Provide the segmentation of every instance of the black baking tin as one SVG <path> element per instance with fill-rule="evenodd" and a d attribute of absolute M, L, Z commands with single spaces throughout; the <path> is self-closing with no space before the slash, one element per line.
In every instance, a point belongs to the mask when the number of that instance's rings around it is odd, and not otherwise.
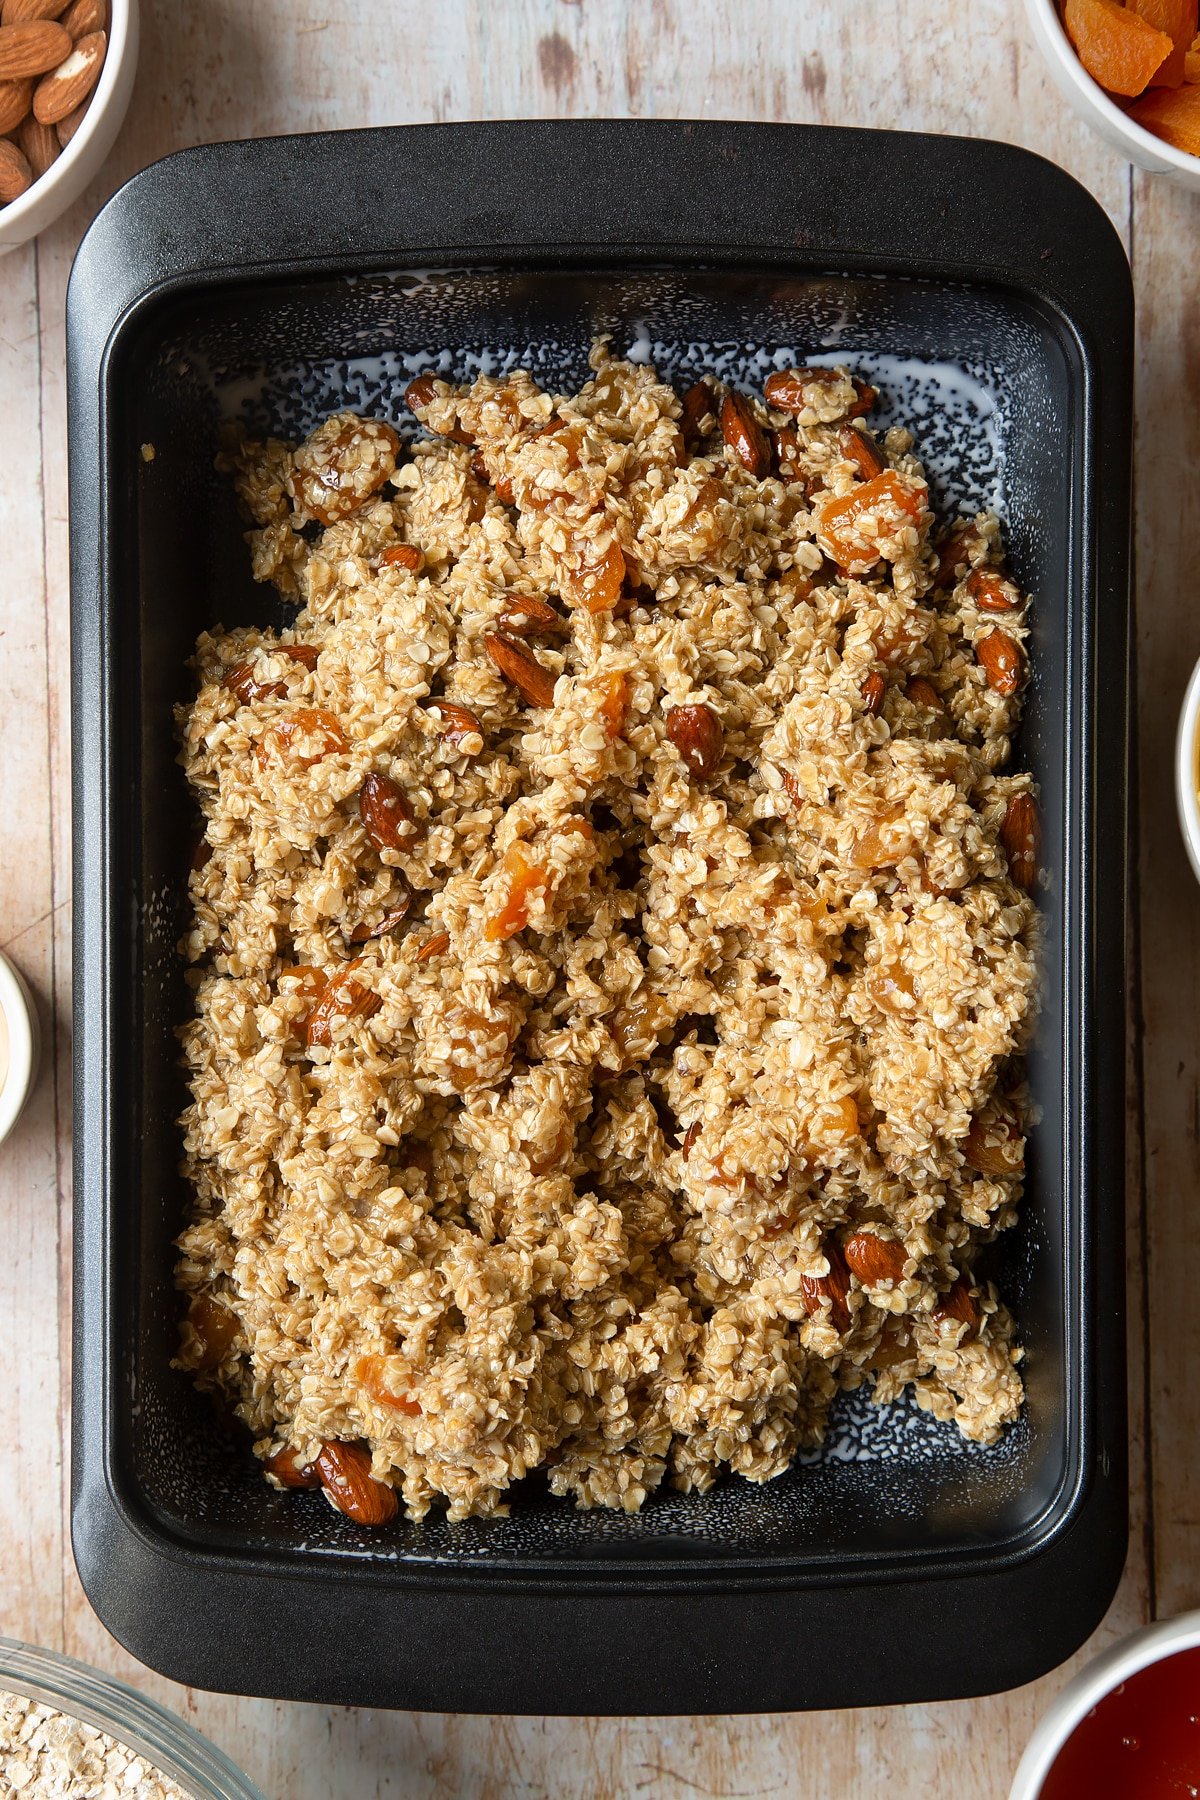
<path fill-rule="evenodd" d="M 1074 1650 L 1106 1610 L 1123 1561 L 1126 1526 L 1122 1156 L 1131 292 L 1121 245 L 1095 201 L 1052 164 L 996 143 L 810 127 L 584 122 L 421 127 L 223 145 L 185 151 L 135 176 L 93 223 L 76 260 L 69 299 L 76 955 L 73 1531 L 79 1573 L 101 1619 L 141 1660 L 190 1685 L 275 1696 L 434 1710 L 652 1713 L 790 1709 L 967 1695 L 1027 1681 Z M 173 1029 L 189 1008 L 176 952 L 193 818 L 176 758 L 171 706 L 188 692 L 184 663 L 199 628 L 279 616 L 252 582 L 231 496 L 213 469 L 220 395 L 245 398 L 249 415 L 301 429 L 341 397 L 400 418 L 403 375 L 356 360 L 382 352 L 517 346 L 547 375 L 577 376 L 592 331 L 610 329 L 621 350 L 646 324 L 651 338 L 716 346 L 754 381 L 753 348 L 836 349 L 858 365 L 880 351 L 972 369 L 994 393 L 1013 564 L 1034 593 L 1034 682 L 1017 755 L 1038 775 L 1045 817 L 1046 1001 L 1031 1078 L 1041 1107 L 1022 1222 L 998 1265 L 1027 1346 L 1027 1416 L 996 1450 L 977 1451 L 910 1409 L 881 1418 L 849 1405 L 841 1447 L 761 1488 L 727 1480 L 707 1497 L 660 1496 L 638 1518 L 578 1512 L 529 1483 L 506 1520 L 361 1531 L 313 1496 L 274 1495 L 170 1361 L 176 1334 L 171 1242 L 185 1206 L 175 1119 L 183 1100 Z M 978 501 L 969 467 L 979 433 L 958 426 L 940 458 L 947 497 Z M 413 269 L 458 270 L 452 280 L 415 279 Z"/>

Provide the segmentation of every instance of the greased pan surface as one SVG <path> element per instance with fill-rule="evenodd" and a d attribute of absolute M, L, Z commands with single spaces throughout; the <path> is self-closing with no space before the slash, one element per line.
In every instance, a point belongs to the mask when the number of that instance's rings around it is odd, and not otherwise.
<path fill-rule="evenodd" d="M 601 122 L 404 128 L 210 147 L 174 156 L 137 176 L 99 216 L 81 247 L 69 295 L 76 929 L 75 1556 L 104 1623 L 145 1662 L 194 1685 L 299 1698 L 439 1710 L 613 1712 L 769 1710 L 957 1696 L 1027 1681 L 1075 1649 L 1105 1609 L 1124 1559 L 1126 1462 L 1122 1301 L 1122 1161 L 1131 295 L 1123 251 L 1095 202 L 1052 165 L 998 144 L 819 128 Z M 223 417 L 296 432 L 343 403 L 400 418 L 406 376 L 446 350 L 450 373 L 509 358 L 570 381 L 598 330 L 671 371 L 711 366 L 757 387 L 774 354 L 848 362 L 884 383 L 892 415 L 913 424 L 941 506 L 994 504 L 1007 519 L 1014 572 L 1034 593 L 1034 678 L 1017 755 L 1041 784 L 1047 873 L 1045 999 L 1030 1076 L 1040 1109 L 1021 1224 L 992 1271 L 1016 1307 L 1026 1354 L 1026 1418 L 992 1451 L 977 1450 L 914 1411 L 843 1404 L 826 1450 L 761 1489 L 731 1480 L 706 1497 L 666 1495 L 635 1517 L 581 1512 L 531 1490 L 504 1520 L 360 1530 L 314 1496 L 277 1496 L 170 1362 L 177 1334 L 171 1243 L 185 1208 L 176 1121 L 183 1095 L 173 1032 L 189 1005 L 178 958 L 191 820 L 171 719 L 198 630 L 277 616 L 250 574 L 234 502 L 212 465 Z"/>

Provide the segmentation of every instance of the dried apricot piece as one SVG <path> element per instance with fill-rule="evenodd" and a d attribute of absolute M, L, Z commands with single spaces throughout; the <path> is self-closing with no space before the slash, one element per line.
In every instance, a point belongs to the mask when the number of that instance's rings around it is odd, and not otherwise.
<path fill-rule="evenodd" d="M 488 917 L 485 927 L 485 936 L 491 942 L 503 941 L 521 931 L 529 922 L 530 903 L 535 893 L 544 892 L 550 883 L 550 872 L 538 861 L 528 845 L 518 839 L 505 852 L 503 868 L 509 879 L 508 894 L 499 911 Z"/>
<path fill-rule="evenodd" d="M 598 559 L 585 561 L 578 570 L 562 569 L 559 575 L 559 586 L 562 596 L 570 605 L 583 606 L 593 614 L 611 611 L 621 596 L 626 570 L 625 557 L 616 542 L 610 542 Z"/>
<path fill-rule="evenodd" d="M 622 734 L 626 720 L 629 701 L 629 677 L 626 671 L 611 671 L 605 678 L 598 705 L 599 715 L 609 741 L 613 742 Z"/>
<path fill-rule="evenodd" d="M 1171 37 L 1174 48 L 1152 76 L 1151 85 L 1178 88 L 1186 78 L 1186 55 L 1196 35 L 1198 9 L 1197 0 L 1128 0 L 1129 8 L 1147 23 Z"/>
<path fill-rule="evenodd" d="M 400 1393 L 393 1384 L 394 1359 L 380 1354 L 371 1354 L 359 1358 L 354 1369 L 359 1382 L 375 1402 L 411 1416 L 419 1416 L 422 1411 L 420 1403 L 406 1391 Z"/>
<path fill-rule="evenodd" d="M 348 749 L 347 740 L 339 722 L 328 710 L 317 708 L 301 708 L 269 729 L 258 742 L 256 754 L 261 768 L 267 768 L 273 754 L 287 758 L 308 768 L 328 755 Z M 317 746 L 313 753 L 308 753 L 313 745 Z"/>
<path fill-rule="evenodd" d="M 240 1330 L 240 1321 L 236 1313 L 207 1295 L 195 1296 L 189 1308 L 188 1319 L 199 1346 L 199 1353 L 195 1359 L 195 1368 L 205 1371 L 214 1370 L 223 1362 Z"/>
<path fill-rule="evenodd" d="M 873 538 L 865 535 L 860 527 L 868 517 L 874 518 L 882 535 L 893 536 L 904 527 L 918 525 L 924 512 L 924 495 L 894 472 L 889 470 L 859 484 L 849 495 L 826 499 L 815 508 L 819 547 L 846 573 L 864 574 L 879 560 L 880 552 Z"/>
<path fill-rule="evenodd" d="M 1140 95 L 1174 48 L 1171 37 L 1116 0 L 1065 0 L 1063 11 L 1064 26 L 1085 70 L 1107 91 L 1130 97 Z"/>
<path fill-rule="evenodd" d="M 1185 85 L 1177 89 L 1159 89 L 1140 100 L 1129 112 L 1133 119 L 1174 147 L 1191 155 L 1200 156 L 1200 86 Z"/>

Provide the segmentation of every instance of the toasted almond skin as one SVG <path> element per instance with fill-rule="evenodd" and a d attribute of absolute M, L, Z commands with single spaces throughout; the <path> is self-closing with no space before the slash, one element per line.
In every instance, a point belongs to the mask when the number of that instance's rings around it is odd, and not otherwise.
<path fill-rule="evenodd" d="M 482 723 L 470 709 L 458 703 L 440 699 L 434 703 L 444 739 L 454 748 L 459 748 L 465 739 L 474 735 L 484 736 Z"/>
<path fill-rule="evenodd" d="M 667 735 L 691 774 L 701 780 L 710 779 L 720 763 L 724 748 L 723 727 L 715 712 L 705 704 L 700 703 L 673 707 L 666 715 Z"/>
<path fill-rule="evenodd" d="M 35 118 L 43 124 L 54 125 L 74 111 L 92 91 L 102 66 L 107 44 L 106 34 L 100 30 L 81 38 L 58 65 L 39 82 L 34 92 L 33 109 Z"/>
<path fill-rule="evenodd" d="M 43 75 L 57 66 L 71 53 L 71 41 L 67 32 L 55 22 L 43 19 L 17 24 L 0 26 L 0 82 Z"/>
<path fill-rule="evenodd" d="M 886 680 L 880 672 L 874 671 L 866 676 L 861 685 L 861 692 L 865 712 L 876 716 L 882 709 L 886 692 Z"/>
<path fill-rule="evenodd" d="M 2 0 L 0 7 L 0 25 L 7 26 L 41 20 L 59 20 L 70 0 Z"/>
<path fill-rule="evenodd" d="M 387 776 L 372 771 L 365 777 L 359 796 L 359 811 L 366 834 L 376 849 L 398 851 L 410 848 L 421 834 L 411 806 L 397 783 Z"/>
<path fill-rule="evenodd" d="M 934 710 L 941 710 L 942 706 L 941 698 L 931 683 L 925 677 L 913 676 L 906 685 L 906 696 L 913 703 L 922 705 Z"/>
<path fill-rule="evenodd" d="M 1013 583 L 1007 580 L 995 570 L 976 567 L 968 578 L 968 591 L 981 611 L 1006 612 L 1019 610 L 1021 603 L 1021 595 Z"/>
<path fill-rule="evenodd" d="M 520 638 L 549 634 L 561 634 L 568 630 L 568 623 L 565 617 L 546 601 L 535 597 L 519 596 L 501 612 L 498 623 L 502 631 L 510 636 Z"/>
<path fill-rule="evenodd" d="M 398 1510 L 397 1496 L 391 1487 L 374 1479 L 371 1474 L 371 1460 L 366 1451 L 357 1444 L 328 1441 L 323 1444 L 315 1466 L 327 1497 L 336 1509 L 363 1525 L 380 1526 L 394 1519 Z"/>
<path fill-rule="evenodd" d="M 414 573 L 419 571 L 423 562 L 422 553 L 417 547 L 409 544 L 395 544 L 384 550 L 380 558 L 380 567 L 400 567 Z"/>
<path fill-rule="evenodd" d="M 60 16 L 60 21 L 74 41 L 95 32 L 108 30 L 108 10 L 106 0 L 72 0 Z"/>
<path fill-rule="evenodd" d="M 16 135 L 16 140 L 28 160 L 35 179 L 40 178 L 61 153 L 61 146 L 53 127 L 41 124 L 31 113 L 23 121 Z"/>
<path fill-rule="evenodd" d="M 839 444 L 843 457 L 855 465 L 862 479 L 871 479 L 882 473 L 886 465 L 875 445 L 863 432 L 852 426 L 846 426 L 839 432 Z"/>
<path fill-rule="evenodd" d="M 61 147 L 65 149 L 72 140 L 86 116 L 92 96 L 90 94 L 85 101 L 65 118 L 56 123 L 54 129 Z"/>
<path fill-rule="evenodd" d="M 265 1461 L 264 1468 L 278 1480 L 283 1487 L 291 1489 L 309 1489 L 321 1486 L 320 1478 L 312 1465 L 303 1466 L 298 1463 L 295 1450 L 290 1447 L 284 1447 Z"/>
<path fill-rule="evenodd" d="M 32 182 L 33 176 L 28 160 L 18 146 L 9 139 L 0 139 L 0 204 L 7 204 L 16 199 L 28 189 Z"/>
<path fill-rule="evenodd" d="M 769 473 L 771 456 L 768 440 L 745 396 L 729 389 L 721 405 L 720 423 L 723 440 L 750 474 L 761 479 Z"/>
<path fill-rule="evenodd" d="M 823 1247 L 829 1266 L 829 1274 L 823 1277 L 801 1276 L 801 1298 L 809 1315 L 817 1315 L 823 1301 L 828 1299 L 830 1303 L 830 1321 L 839 1333 L 847 1331 L 851 1323 L 851 1312 L 848 1304 L 849 1274 L 846 1262 L 836 1244 L 831 1241 Z"/>
<path fill-rule="evenodd" d="M 975 1118 L 960 1147 L 967 1166 L 986 1176 L 1018 1176 L 1024 1168 L 1025 1142 L 1013 1121 L 1004 1121 L 1005 1136 L 994 1142 L 995 1129 L 985 1127 L 981 1120 Z"/>
<path fill-rule="evenodd" d="M 979 1323 L 979 1310 L 971 1292 L 967 1277 L 960 1275 L 948 1291 L 942 1295 L 933 1312 L 935 1321 L 952 1320 L 966 1324 L 972 1333 Z"/>
<path fill-rule="evenodd" d="M 1040 822 L 1036 803 L 1031 795 L 1023 793 L 1013 796 L 1008 805 L 1000 834 L 1008 859 L 1011 877 L 1016 884 L 1030 892 L 1037 883 L 1040 849 Z"/>
<path fill-rule="evenodd" d="M 1000 695 L 1009 696 L 1015 694 L 1021 683 L 1024 671 L 1025 658 L 1019 643 L 998 628 L 994 628 L 978 640 L 975 646 L 976 657 L 984 672 L 988 685 Z"/>
<path fill-rule="evenodd" d="M 693 384 L 682 397 L 679 426 L 686 448 L 691 449 L 699 442 L 701 434 L 700 428 L 705 416 L 717 417 L 718 405 L 715 392 L 710 383 L 703 379 Z"/>
<path fill-rule="evenodd" d="M 906 1261 L 906 1253 L 903 1245 L 897 1241 L 880 1238 L 873 1233 L 864 1231 L 851 1236 L 844 1245 L 845 1259 L 850 1269 L 866 1287 L 883 1282 L 901 1279 Z"/>
<path fill-rule="evenodd" d="M 33 84 L 30 78 L 20 80 L 0 82 L 0 137 L 16 129 L 29 112 L 32 99 Z"/>
<path fill-rule="evenodd" d="M 541 666 L 523 644 L 502 633 L 486 633 L 484 637 L 485 648 L 497 669 L 521 694 L 528 703 L 539 708 L 549 707 L 553 702 L 555 678 Z"/>

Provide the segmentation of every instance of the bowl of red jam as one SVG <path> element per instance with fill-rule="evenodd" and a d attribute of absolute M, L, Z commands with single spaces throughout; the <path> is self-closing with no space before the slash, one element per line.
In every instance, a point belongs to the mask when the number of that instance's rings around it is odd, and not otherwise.
<path fill-rule="evenodd" d="M 1139 1630 L 1095 1659 L 1059 1695 L 1037 1726 L 1014 1777 L 1009 1800 L 1083 1800 L 1092 1795 L 1108 1800 L 1200 1800 L 1200 1611 Z"/>

